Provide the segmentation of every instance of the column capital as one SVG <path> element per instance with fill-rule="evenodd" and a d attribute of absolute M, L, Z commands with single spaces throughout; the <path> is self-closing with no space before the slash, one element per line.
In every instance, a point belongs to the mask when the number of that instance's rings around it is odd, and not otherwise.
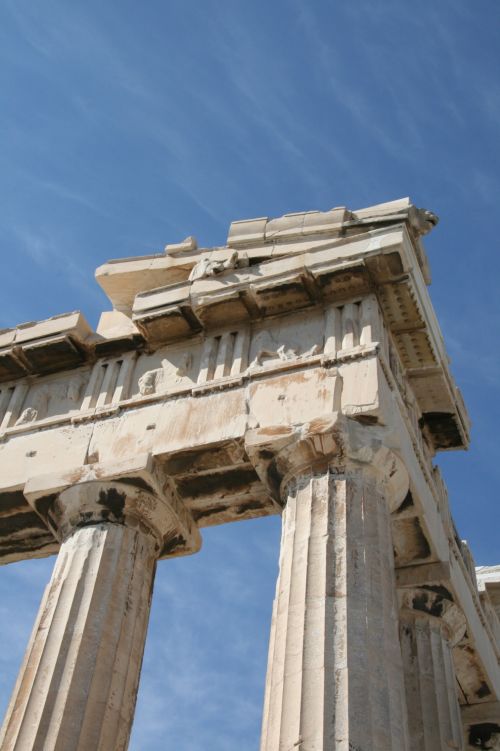
<path fill-rule="evenodd" d="M 50 474 L 28 481 L 23 492 L 28 502 L 49 528 L 59 542 L 64 542 L 77 528 L 102 523 L 120 524 L 154 536 L 158 557 L 186 554 L 197 552 L 201 546 L 201 538 L 196 524 L 190 512 L 177 496 L 172 484 L 155 463 L 152 457 L 144 455 L 135 458 L 134 466 L 106 465 L 95 464 L 82 467 L 63 475 Z"/>
<path fill-rule="evenodd" d="M 465 617 L 462 611 L 453 600 L 451 595 L 444 587 L 422 586 L 398 589 L 398 595 L 402 618 L 409 618 L 416 622 L 420 619 L 433 622 L 442 630 L 451 647 L 456 646 L 464 637 L 467 625 Z"/>
<path fill-rule="evenodd" d="M 407 494 L 409 486 L 409 477 L 403 462 L 392 448 L 394 441 L 391 431 L 380 425 L 365 425 L 340 413 L 336 412 L 300 425 L 277 425 L 248 430 L 245 436 L 245 449 L 261 479 L 268 488 L 272 497 L 282 506 L 286 502 L 287 486 L 301 477 L 329 470 L 339 473 L 362 469 L 373 474 L 379 482 L 385 486 L 386 494 L 391 512 L 399 507 Z"/>
<path fill-rule="evenodd" d="M 404 751 L 408 748 L 401 657 L 395 615 L 397 604 L 394 582 L 389 508 L 384 487 L 357 463 L 338 463 L 345 446 L 335 441 L 339 434 L 307 434 L 302 452 L 309 450 L 310 468 L 306 462 L 285 486 L 290 493 L 284 508 L 280 560 L 280 570 L 273 610 L 261 751 L 298 748 L 337 751 L 349 748 L 376 751 Z M 313 449 L 327 447 L 325 470 Z"/>

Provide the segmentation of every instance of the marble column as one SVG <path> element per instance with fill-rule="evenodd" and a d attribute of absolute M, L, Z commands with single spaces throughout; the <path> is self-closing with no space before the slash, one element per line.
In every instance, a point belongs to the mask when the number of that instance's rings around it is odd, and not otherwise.
<path fill-rule="evenodd" d="M 303 472 L 288 482 L 283 520 L 280 566 L 273 611 L 261 746 L 261 751 L 404 751 L 408 746 L 401 652 L 398 637 L 397 603 L 388 504 L 384 487 L 372 467 L 354 463 L 342 468 L 327 466 L 318 471 Z"/>
<path fill-rule="evenodd" d="M 162 546 L 163 533 L 172 520 L 163 502 L 152 494 L 126 483 L 91 483 L 69 488 L 43 505 L 50 524 L 60 537 L 61 546 L 51 579 L 46 589 L 30 641 L 0 736 L 0 751 L 123 751 L 127 748 L 131 729 L 148 622 L 156 561 Z M 169 520 L 162 531 L 162 518 Z"/>
<path fill-rule="evenodd" d="M 400 635 L 403 659 L 410 739 L 410 751 L 442 751 L 446 749 L 463 749 L 463 733 L 451 647 L 461 639 L 466 627 L 464 616 L 454 603 L 437 588 L 422 588 L 401 589 L 400 596 L 402 607 L 400 621 Z"/>

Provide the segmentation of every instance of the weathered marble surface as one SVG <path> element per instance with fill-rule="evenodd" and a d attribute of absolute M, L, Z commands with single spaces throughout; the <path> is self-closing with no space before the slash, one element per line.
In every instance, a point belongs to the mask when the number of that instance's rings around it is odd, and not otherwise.
<path fill-rule="evenodd" d="M 403 659 L 406 698 L 408 707 L 410 750 L 439 751 L 444 748 L 464 749 L 464 740 L 457 693 L 457 678 L 452 655 L 452 647 L 463 639 L 467 625 L 464 615 L 454 602 L 442 593 L 431 588 L 406 588 L 399 591 L 402 610 L 400 618 L 400 635 Z"/>
<path fill-rule="evenodd" d="M 105 751 L 126 749 L 132 723 L 149 613 L 156 558 L 153 539 L 137 530 L 115 524 L 102 524 L 79 528 L 63 542 L 51 580 L 47 587 L 0 737 L 2 751 L 26 751 L 30 749 L 86 751 L 90 749 Z"/>
<path fill-rule="evenodd" d="M 472 552 L 457 535 L 449 509 L 447 491 L 433 460 L 435 452 L 468 446 L 468 416 L 450 372 L 447 354 L 426 287 L 431 278 L 421 238 L 438 220 L 404 199 L 356 211 L 340 208 L 232 223 L 226 247 L 199 248 L 193 237 L 166 247 L 164 254 L 109 262 L 96 275 L 114 308 L 103 313 L 95 333 L 78 312 L 0 332 L 0 561 L 5 562 L 60 552 L 53 580 L 39 615 L 49 630 L 34 634 L 4 728 L 3 748 L 125 748 L 147 619 L 147 609 L 136 586 L 136 567 L 150 592 L 155 559 L 197 552 L 202 527 L 270 514 L 283 513 L 281 568 L 274 611 L 262 743 L 262 751 L 369 749 L 493 748 L 500 730 L 500 639 L 498 567 L 475 571 Z M 131 649 L 137 658 L 128 689 L 117 702 L 126 716 L 122 735 L 116 724 L 114 692 L 94 658 L 103 645 L 118 657 L 110 675 L 122 675 L 122 654 Z M 419 587 L 449 600 L 465 628 L 450 637 L 447 625 L 409 607 L 405 596 Z M 120 629 L 129 629 L 122 599 L 106 600 L 105 591 L 127 590 L 140 616 L 134 637 L 121 642 Z M 123 555 L 128 567 L 123 575 L 93 563 L 98 549 L 105 556 Z M 72 708 L 71 737 L 53 690 L 58 685 Z M 119 504 L 100 503 L 98 487 L 122 488 Z M 72 694 L 73 686 L 92 685 L 86 710 Z M 96 624 L 91 635 L 72 627 L 80 617 Z M 136 547 L 153 549 L 146 566 Z M 96 592 L 86 610 L 78 610 L 89 592 Z M 422 729 L 431 715 L 434 730 Z M 46 637 L 54 648 L 41 648 Z"/>
<path fill-rule="evenodd" d="M 288 484 L 288 497 L 284 512 L 279 576 L 273 610 L 261 747 L 262 751 L 295 748 L 347 751 L 353 748 L 402 751 L 409 748 L 403 685 L 403 671 L 398 639 L 397 610 L 388 503 L 371 472 L 353 464 L 349 469 L 338 468 L 299 476 Z"/>

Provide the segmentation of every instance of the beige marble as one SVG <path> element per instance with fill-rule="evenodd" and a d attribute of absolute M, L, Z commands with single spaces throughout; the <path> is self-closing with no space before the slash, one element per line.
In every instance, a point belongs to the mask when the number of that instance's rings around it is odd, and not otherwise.
<path fill-rule="evenodd" d="M 113 260 L 98 268 L 96 275 L 114 310 L 104 312 L 95 333 L 77 312 L 0 331 L 0 563 L 59 553 L 58 574 L 67 578 L 62 592 L 52 581 L 53 595 L 39 616 L 50 621 L 50 650 L 41 649 L 40 668 L 35 658 L 43 635 L 36 635 L 13 700 L 5 738 L 33 738 L 26 743 L 53 743 L 69 751 L 58 702 L 74 700 L 73 687 L 95 671 L 65 626 L 85 601 L 85 593 L 132 585 L 136 565 L 147 580 L 153 570 L 135 550 L 153 539 L 154 559 L 195 553 L 201 546 L 200 528 L 283 512 L 283 537 L 267 686 L 263 750 L 414 749 L 422 742 L 458 748 L 456 700 L 461 706 L 465 742 L 474 748 L 492 748 L 500 725 L 500 639 L 498 566 L 475 569 L 472 551 L 456 534 L 445 485 L 433 460 L 438 451 L 468 447 L 469 423 L 427 289 L 431 278 L 422 238 L 437 224 L 437 217 L 406 198 L 357 210 L 341 207 L 232 222 L 225 247 L 203 248 L 191 237 L 151 256 Z M 394 581 L 407 598 L 414 587 L 443 593 L 462 616 L 467 628 L 450 641 L 447 621 L 404 604 L 399 624 Z M 129 560 L 128 574 L 107 574 L 93 564 L 97 550 Z M 113 748 L 113 719 L 105 712 L 95 725 L 104 740 L 81 741 L 89 747 Z M 425 664 L 425 692 L 412 688 L 406 711 L 398 627 L 402 627 L 406 688 L 416 685 L 429 648 L 433 662 Z M 121 644 L 113 610 L 104 608 L 102 642 Z M 85 716 L 99 717 L 109 688 L 102 677 L 102 692 L 91 690 Z M 147 607 L 127 648 L 138 655 L 142 649 Z M 114 701 L 131 721 L 133 689 Z M 440 724 L 431 740 L 421 734 L 427 718 L 438 716 Z M 67 697 L 53 699 L 52 669 Z M 64 655 L 66 647 L 76 656 L 74 675 Z M 85 611 L 92 620 L 98 594 Z M 75 707 L 75 727 L 85 727 Z"/>
<path fill-rule="evenodd" d="M 43 517 L 61 544 L 51 580 L 48 584 L 2 730 L 0 745 L 2 751 L 125 751 L 130 734 L 146 635 L 157 557 L 177 538 L 197 540 L 189 516 L 170 494 L 162 491 L 163 484 L 146 464 L 141 473 L 140 462 L 133 475 L 130 467 L 121 469 L 130 475 L 115 482 L 98 481 L 99 471 L 89 469 L 87 479 L 64 487 L 55 495 L 47 495 L 45 486 L 64 482 L 64 478 L 32 481 L 26 492 L 34 509 Z"/>
<path fill-rule="evenodd" d="M 4 723 L 0 743 L 2 751 L 119 751 L 127 748 L 132 722 L 147 627 L 156 561 L 155 542 L 151 536 L 118 524 L 98 524 L 76 529 L 62 544 L 54 570 L 46 591 Z"/>
<path fill-rule="evenodd" d="M 463 731 L 458 700 L 458 688 L 451 648 L 463 638 L 466 628 L 465 618 L 458 608 L 448 599 L 431 589 L 404 589 L 401 595 L 403 608 L 400 618 L 400 635 L 402 649 L 411 751 L 441 751 L 445 749 L 464 749 Z"/>
<path fill-rule="evenodd" d="M 356 748 L 378 751 L 404 751 L 408 746 L 401 657 L 397 635 L 396 600 L 390 540 L 389 516 L 385 500 L 375 482 L 356 471 L 327 473 L 301 477 L 291 484 L 284 513 L 279 575 L 273 612 L 261 747 L 261 751 L 279 751 L 296 747 L 308 751 L 346 751 Z"/>

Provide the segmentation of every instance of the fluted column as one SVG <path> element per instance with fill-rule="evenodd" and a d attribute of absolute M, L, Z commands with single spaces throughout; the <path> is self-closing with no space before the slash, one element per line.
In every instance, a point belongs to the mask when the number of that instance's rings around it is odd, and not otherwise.
<path fill-rule="evenodd" d="M 47 586 L 0 737 L 0 751 L 123 751 L 127 748 L 131 729 L 147 628 L 156 562 L 166 533 L 171 530 L 175 515 L 162 498 L 126 483 L 107 483 L 92 482 L 72 487 L 41 505 L 62 543 L 50 582 Z"/>
<path fill-rule="evenodd" d="M 388 504 L 384 489 L 369 466 L 352 463 L 346 468 L 324 467 L 317 471 L 304 471 L 287 483 L 287 496 L 284 511 L 279 573 L 273 610 L 261 747 L 261 751 L 345 751 L 404 751 L 408 748 L 401 654 L 398 637 L 397 605 Z"/>
<path fill-rule="evenodd" d="M 463 749 L 463 732 L 457 693 L 457 686 L 451 648 L 463 635 L 465 630 L 465 618 L 455 604 L 440 592 L 423 588 L 402 590 L 400 595 L 402 603 L 400 634 L 403 658 L 410 738 L 410 751 L 442 751 L 446 749 Z"/>

